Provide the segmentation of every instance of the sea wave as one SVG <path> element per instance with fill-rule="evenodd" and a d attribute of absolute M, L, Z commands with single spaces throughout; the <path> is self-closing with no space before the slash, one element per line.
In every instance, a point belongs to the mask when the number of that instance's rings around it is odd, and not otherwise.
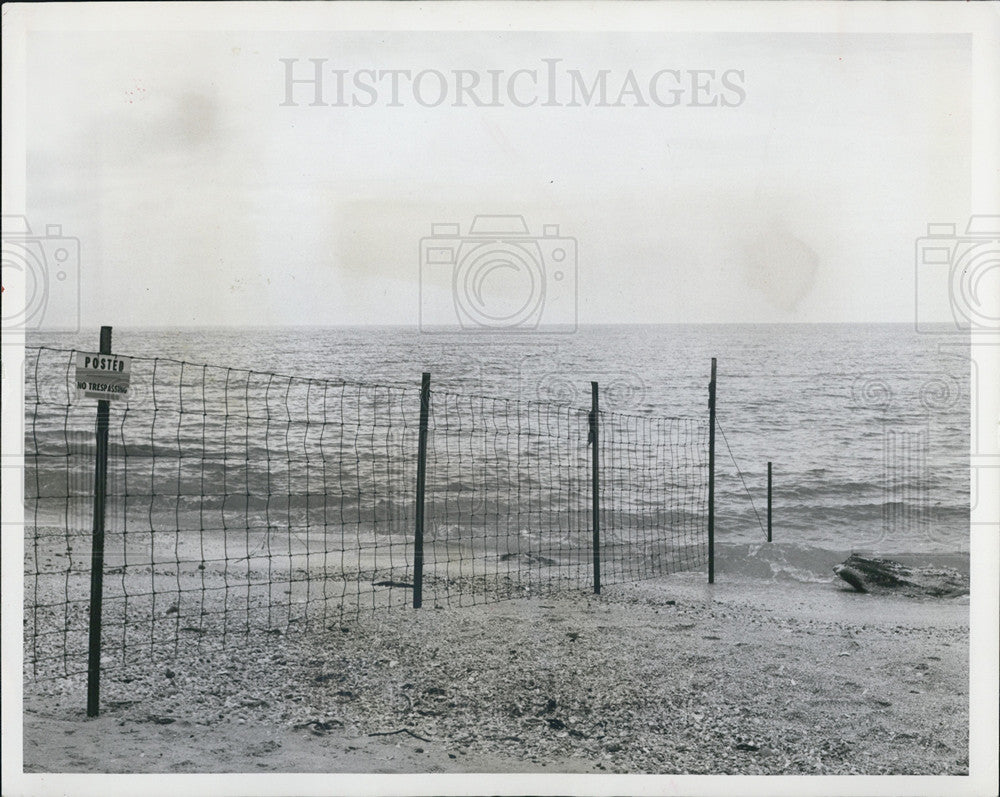
<path fill-rule="evenodd" d="M 969 574 L 969 555 L 960 551 L 948 552 L 884 552 L 877 548 L 862 550 L 840 550 L 793 542 L 788 543 L 737 543 L 716 545 L 716 571 L 723 574 L 732 574 L 768 581 L 793 581 L 803 583 L 830 583 L 837 579 L 832 568 L 843 561 L 852 553 L 863 553 L 876 556 L 885 556 L 911 566 L 948 567 Z"/>

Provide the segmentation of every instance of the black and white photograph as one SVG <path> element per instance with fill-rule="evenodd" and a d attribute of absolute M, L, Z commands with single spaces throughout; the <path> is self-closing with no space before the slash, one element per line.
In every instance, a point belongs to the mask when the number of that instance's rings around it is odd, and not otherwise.
<path fill-rule="evenodd" d="M 1000 12 L 997 3 L 624 2 L 6 3 L 3 10 L 2 449 L 3 795 L 152 795 L 995 795 L 997 789 L 1000 551 Z"/>

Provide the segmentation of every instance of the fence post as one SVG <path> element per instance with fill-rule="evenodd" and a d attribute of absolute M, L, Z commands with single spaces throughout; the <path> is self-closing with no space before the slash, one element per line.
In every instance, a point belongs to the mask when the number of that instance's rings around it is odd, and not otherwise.
<path fill-rule="evenodd" d="M 110 401 L 102 399 L 98 401 L 96 420 L 96 444 L 92 550 L 91 561 L 87 699 L 87 717 L 96 717 L 99 713 L 99 705 L 101 654 L 102 610 L 105 519 Z M 102 325 L 100 333 L 100 354 L 111 354 L 112 327 Z"/>
<path fill-rule="evenodd" d="M 714 504 L 715 450 L 716 400 L 716 358 L 712 357 L 711 362 L 711 377 L 709 385 L 709 463 L 708 486 L 708 580 L 710 584 L 714 583 L 715 567 L 714 534 L 715 508 Z"/>
<path fill-rule="evenodd" d="M 420 412 L 418 446 L 415 526 L 414 559 L 413 608 L 420 608 L 422 604 L 422 575 L 424 554 L 423 547 L 426 458 L 429 408 L 430 404 L 430 373 L 424 372 L 422 378 L 420 400 Z"/>
<path fill-rule="evenodd" d="M 592 445 L 592 508 L 593 586 L 595 594 L 600 594 L 601 590 L 600 569 L 600 486 L 599 469 L 600 465 L 599 456 L 599 389 L 598 382 L 592 380 L 591 387 L 592 405 L 589 420 L 590 430 L 590 441 Z"/>
<path fill-rule="evenodd" d="M 772 543 L 772 463 L 770 460 L 767 465 L 767 541 Z"/>

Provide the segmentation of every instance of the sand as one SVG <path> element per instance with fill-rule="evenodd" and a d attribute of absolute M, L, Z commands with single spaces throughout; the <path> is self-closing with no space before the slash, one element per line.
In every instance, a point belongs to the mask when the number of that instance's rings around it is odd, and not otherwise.
<path fill-rule="evenodd" d="M 857 594 L 839 581 L 809 582 L 764 580 L 723 572 L 711 587 L 702 573 L 684 573 L 606 589 L 600 597 L 581 593 L 530 598 L 474 607 L 391 611 L 311 634 L 257 634 L 243 646 L 215 653 L 210 642 L 128 673 L 129 681 L 105 678 L 100 718 L 86 719 L 83 678 L 25 684 L 24 767 L 26 772 L 132 773 L 317 772 L 340 773 L 566 772 L 587 773 L 962 775 L 969 772 L 969 599 L 921 599 Z"/>

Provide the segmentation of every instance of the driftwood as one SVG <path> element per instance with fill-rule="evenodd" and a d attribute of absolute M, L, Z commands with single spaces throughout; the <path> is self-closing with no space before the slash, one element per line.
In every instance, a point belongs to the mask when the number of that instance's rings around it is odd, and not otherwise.
<path fill-rule="evenodd" d="M 848 559 L 832 568 L 835 573 L 860 592 L 885 592 L 892 591 L 912 595 L 924 595 L 938 597 L 951 597 L 968 594 L 970 590 L 968 577 L 955 569 L 942 567 L 909 567 L 896 561 L 852 554 Z"/>
<path fill-rule="evenodd" d="M 412 737 L 425 742 L 432 742 L 433 740 L 419 735 L 407 728 L 404 728 L 393 731 L 383 732 L 372 732 L 367 735 L 371 737 L 378 736 L 388 736 L 405 733 Z"/>

